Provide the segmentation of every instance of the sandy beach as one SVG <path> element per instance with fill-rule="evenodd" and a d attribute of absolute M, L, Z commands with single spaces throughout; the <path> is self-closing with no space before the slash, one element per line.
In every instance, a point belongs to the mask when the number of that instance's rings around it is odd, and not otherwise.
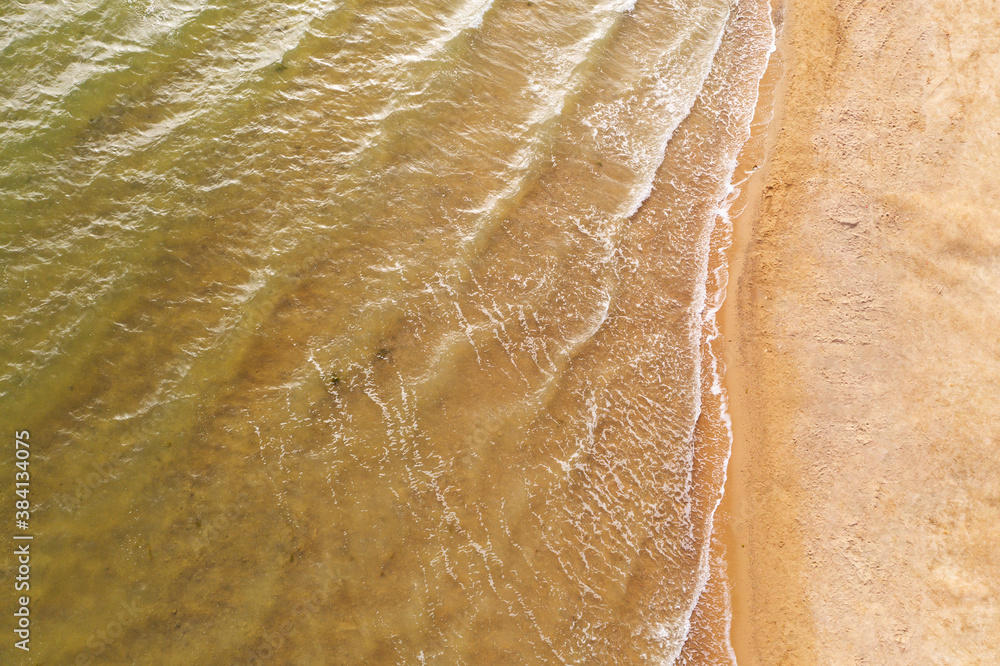
<path fill-rule="evenodd" d="M 996 162 L 1000 149 L 1000 101 L 995 82 L 1000 65 L 1000 5 L 996 2 L 829 2 L 790 0 L 776 11 L 783 32 L 770 76 L 777 86 L 774 120 L 762 141 L 767 157 L 746 187 L 749 204 L 736 223 L 729 294 L 723 314 L 728 383 L 736 437 L 722 524 L 728 529 L 734 612 L 733 641 L 740 664 L 989 664 L 1000 656 L 1000 473 L 995 458 L 1000 425 L 1000 343 L 1000 232 Z"/>

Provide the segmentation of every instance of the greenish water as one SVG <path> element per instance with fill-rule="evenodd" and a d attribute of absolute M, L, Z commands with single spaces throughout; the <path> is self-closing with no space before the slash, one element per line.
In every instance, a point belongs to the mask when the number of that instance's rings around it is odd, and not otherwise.
<path fill-rule="evenodd" d="M 726 237 L 717 221 L 772 37 L 765 5 L 714 0 L 679 2 L 291 2 L 287 3 L 51 2 L 0 4 L 0 221 L 3 432 L 31 431 L 32 652 L 2 648 L 13 664 L 670 663 L 681 654 L 708 571 L 708 540 L 728 449 L 728 428 L 710 343 L 725 270 L 709 251 Z"/>

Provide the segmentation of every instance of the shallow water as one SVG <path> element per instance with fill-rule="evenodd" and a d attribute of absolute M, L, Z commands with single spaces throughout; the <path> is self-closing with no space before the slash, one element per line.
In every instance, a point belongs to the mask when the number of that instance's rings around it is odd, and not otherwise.
<path fill-rule="evenodd" d="M 661 2 L 413 2 L 269 3 L 16 3 L 0 12 L 0 157 L 4 431 L 30 429 L 33 447 L 35 663 L 670 663 L 680 656 L 709 570 L 709 539 L 728 454 L 728 427 L 713 349 L 714 316 L 725 281 L 726 200 L 773 35 L 765 3 L 706 0 Z M 685 663 L 716 663 L 689 645 Z"/>

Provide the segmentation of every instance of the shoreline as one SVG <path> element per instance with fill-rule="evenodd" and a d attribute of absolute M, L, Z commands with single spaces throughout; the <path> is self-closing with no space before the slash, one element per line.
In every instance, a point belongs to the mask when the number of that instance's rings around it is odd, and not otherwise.
<path fill-rule="evenodd" d="M 751 124 L 751 135 L 741 151 L 736 173 L 742 173 L 737 197 L 730 208 L 731 243 L 726 252 L 728 275 L 724 300 L 717 314 L 723 361 L 722 385 L 727 398 L 732 440 L 722 500 L 716 514 L 715 536 L 720 542 L 728 588 L 730 611 L 729 640 L 737 663 L 743 666 L 760 663 L 752 657 L 749 600 L 750 573 L 747 546 L 750 541 L 746 528 L 749 516 L 738 500 L 747 496 L 744 476 L 749 455 L 747 425 L 750 412 L 746 396 L 748 387 L 737 341 L 742 332 L 738 315 L 738 294 L 744 274 L 746 256 L 760 208 L 771 156 L 785 109 L 782 103 L 787 85 L 786 69 L 787 46 L 785 42 L 784 5 L 787 0 L 774 0 L 771 16 L 776 30 L 775 47 L 759 85 L 757 102 Z"/>
<path fill-rule="evenodd" d="M 731 422 L 725 389 L 724 331 L 721 326 L 721 312 L 726 300 L 734 216 L 748 201 L 746 180 L 763 161 L 749 146 L 757 144 L 761 117 L 770 117 L 771 96 L 761 94 L 762 82 L 772 81 L 774 68 L 769 66 L 777 49 L 772 0 L 755 0 L 744 4 L 730 18 L 730 53 L 717 54 L 715 66 L 725 79 L 732 105 L 719 114 L 716 131 L 734 139 L 725 161 L 728 166 L 714 205 L 710 210 L 707 264 L 705 268 L 706 310 L 702 331 L 703 354 L 701 412 L 696 428 L 697 458 L 705 464 L 695 466 L 695 475 L 716 488 L 710 520 L 712 524 L 701 583 L 682 650 L 677 659 L 677 664 L 736 663 L 730 639 L 732 612 L 724 530 L 721 526 L 727 468 L 732 448 Z M 687 122 L 699 116 L 697 106 Z M 740 35 L 744 38 L 733 41 L 732 35 Z"/>

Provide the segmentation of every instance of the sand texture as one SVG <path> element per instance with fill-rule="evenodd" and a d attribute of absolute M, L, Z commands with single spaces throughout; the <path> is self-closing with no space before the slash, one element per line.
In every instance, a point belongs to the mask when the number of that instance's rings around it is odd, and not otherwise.
<path fill-rule="evenodd" d="M 735 585 L 735 642 L 741 664 L 1000 664 L 1000 400 L 1000 94 L 1000 3 L 991 1 L 834 2 L 790 0 L 783 10 L 782 79 L 768 160 L 754 178 L 762 192 L 737 229 L 736 258 L 725 333 L 737 440 L 728 488 Z"/>

